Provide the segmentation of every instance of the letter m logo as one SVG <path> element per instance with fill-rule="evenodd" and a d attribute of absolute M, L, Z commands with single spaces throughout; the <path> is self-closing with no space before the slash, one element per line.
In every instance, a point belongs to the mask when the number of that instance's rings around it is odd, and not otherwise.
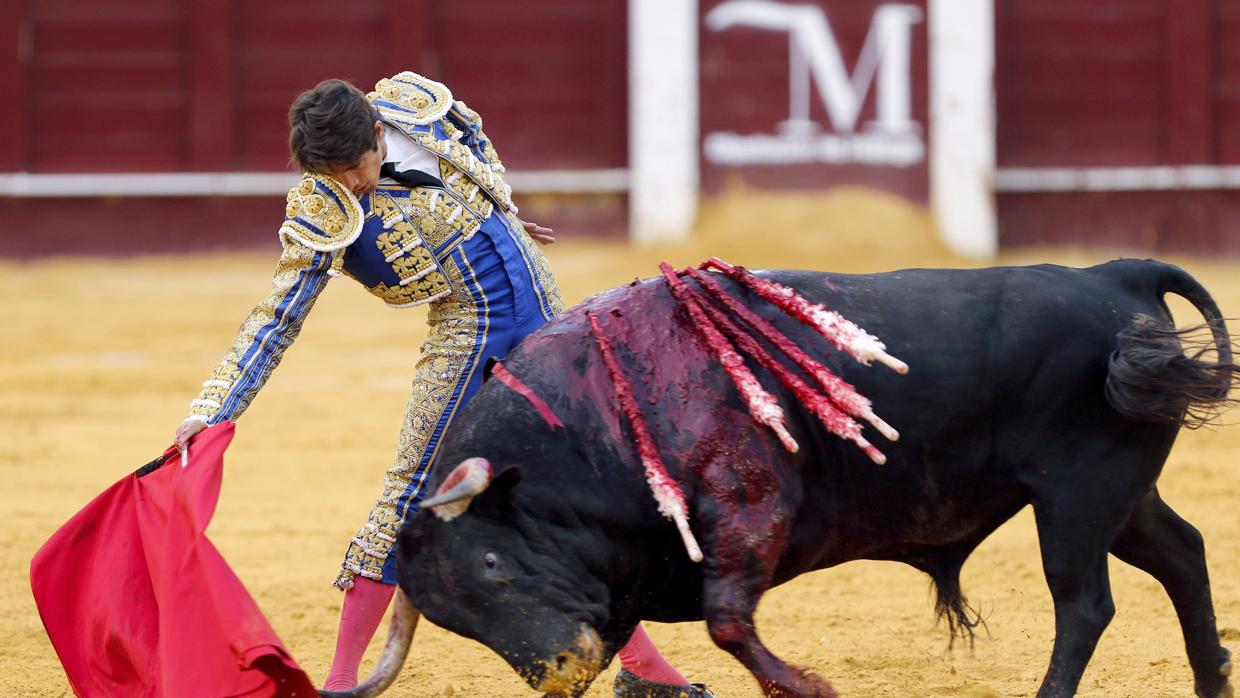
<path fill-rule="evenodd" d="M 910 59 L 912 27 L 923 19 L 920 7 L 904 4 L 881 4 L 875 12 L 860 55 L 852 73 L 848 73 L 838 44 L 823 9 L 817 5 L 787 4 L 770 0 L 727 0 L 711 10 L 705 17 L 706 27 L 717 32 L 739 26 L 789 33 L 790 117 L 782 126 L 786 131 L 808 133 L 816 127 L 809 117 L 811 82 L 820 95 L 834 130 L 841 133 L 855 133 L 862 107 L 872 86 L 877 85 L 877 118 L 865 126 L 880 133 L 905 135 L 916 132 L 918 127 L 911 117 Z"/>

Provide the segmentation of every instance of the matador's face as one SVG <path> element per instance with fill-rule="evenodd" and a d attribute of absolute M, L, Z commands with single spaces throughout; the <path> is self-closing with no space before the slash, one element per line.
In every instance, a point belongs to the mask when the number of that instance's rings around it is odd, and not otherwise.
<path fill-rule="evenodd" d="M 324 173 L 331 177 L 355 194 L 360 195 L 370 193 L 377 187 L 380 176 L 380 169 L 387 153 L 387 148 L 382 124 L 376 120 L 374 126 L 377 139 L 377 147 L 364 153 L 357 163 L 352 165 L 346 164 L 331 165 Z"/>

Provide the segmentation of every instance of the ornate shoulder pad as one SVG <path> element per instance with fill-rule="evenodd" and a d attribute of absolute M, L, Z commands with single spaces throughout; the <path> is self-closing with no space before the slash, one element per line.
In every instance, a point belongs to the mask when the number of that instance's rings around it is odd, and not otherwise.
<path fill-rule="evenodd" d="M 470 124 L 478 129 L 482 129 L 482 118 L 476 111 L 472 109 L 463 101 L 457 100 L 455 103 L 455 107 L 458 113 Z"/>
<path fill-rule="evenodd" d="M 452 94 L 443 84 L 409 71 L 404 71 L 390 78 L 382 79 L 376 84 L 375 91 L 368 94 L 368 98 L 378 110 L 384 119 L 406 124 L 425 125 L 441 119 L 454 105 Z"/>
<path fill-rule="evenodd" d="M 344 248 L 356 240 L 363 227 L 365 214 L 359 202 L 352 192 L 327 175 L 307 172 L 287 196 L 286 218 L 279 232 L 281 238 L 290 238 L 303 245 L 317 251 L 332 251 Z"/>
<path fill-rule="evenodd" d="M 482 142 L 483 153 L 493 172 L 503 175 L 506 171 L 493 145 L 482 129 L 483 123 L 480 115 L 463 101 L 457 100 L 454 106 L 456 111 L 477 133 Z"/>

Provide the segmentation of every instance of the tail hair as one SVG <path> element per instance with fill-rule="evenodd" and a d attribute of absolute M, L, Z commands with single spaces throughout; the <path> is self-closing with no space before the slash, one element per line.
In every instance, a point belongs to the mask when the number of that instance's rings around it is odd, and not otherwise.
<path fill-rule="evenodd" d="M 1110 357 L 1105 389 L 1108 402 L 1124 417 L 1138 422 L 1172 424 L 1194 429 L 1221 424 L 1221 414 L 1240 401 L 1230 395 L 1240 366 L 1231 361 L 1230 351 L 1221 351 L 1229 338 L 1222 318 L 1212 319 L 1203 324 L 1181 329 L 1174 328 L 1168 321 L 1138 314 L 1131 324 L 1117 335 L 1118 345 Z M 1215 345 L 1220 332 L 1224 342 Z M 1210 360 L 1206 355 L 1214 352 L 1216 360 Z M 1209 330 L 1208 336 L 1203 336 L 1202 330 Z"/>
<path fill-rule="evenodd" d="M 932 575 L 931 583 L 935 594 L 935 614 L 939 623 L 946 622 L 949 632 L 949 649 L 954 647 L 957 640 L 966 640 L 971 650 L 974 646 L 976 629 L 980 627 L 989 632 L 986 623 L 986 618 L 978 609 L 971 606 L 960 587 L 959 570 L 957 569 L 942 576 Z"/>
<path fill-rule="evenodd" d="M 970 605 L 961 588 L 960 573 L 963 565 L 973 546 L 950 549 L 942 549 L 931 555 L 926 555 L 908 562 L 929 575 L 934 598 L 934 605 L 937 622 L 947 624 L 949 635 L 949 649 L 954 648 L 956 640 L 966 640 L 971 650 L 974 645 L 976 629 L 980 627 L 989 633 L 986 623 L 986 617 L 976 608 Z"/>

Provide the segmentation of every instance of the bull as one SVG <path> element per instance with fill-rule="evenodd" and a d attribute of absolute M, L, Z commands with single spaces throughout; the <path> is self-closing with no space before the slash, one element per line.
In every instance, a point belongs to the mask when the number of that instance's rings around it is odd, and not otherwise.
<path fill-rule="evenodd" d="M 955 635 L 970 636 L 979 619 L 969 609 L 958 580 L 963 563 L 987 536 L 1024 507 L 1032 505 L 1055 616 L 1055 642 L 1038 698 L 1071 697 L 1114 609 L 1107 573 L 1108 553 L 1154 576 L 1168 592 L 1180 621 L 1198 697 L 1232 696 L 1230 652 L 1219 644 L 1201 534 L 1161 500 L 1156 482 L 1180 427 L 1206 424 L 1229 403 L 1234 371 L 1230 339 L 1217 306 L 1203 286 L 1179 268 L 1155 261 L 1123 260 L 1082 270 L 1047 265 L 966 270 L 918 269 L 863 275 L 772 270 L 761 274 L 860 323 L 913 368 L 907 376 L 859 366 L 742 285 L 719 276 L 725 289 L 859 389 L 903 438 L 884 445 L 889 463 L 879 466 L 827 431 L 763 370 L 756 373 L 779 396 L 800 451 L 790 453 L 754 421 L 661 279 L 639 282 L 591 297 L 526 340 L 504 363 L 545 404 L 540 407 L 492 379 L 469 404 L 441 447 L 430 485 L 437 493 L 399 534 L 399 618 L 379 673 L 352 695 L 366 695 L 393 677 L 419 611 L 432 622 L 491 647 L 535 689 L 554 696 L 580 696 L 641 621 L 705 621 L 712 640 L 751 670 L 766 696 L 834 697 L 828 682 L 779 660 L 758 640 L 753 613 L 764 591 L 804 573 L 859 559 L 899 561 L 928 573 L 937 591 L 937 608 Z M 668 469 L 684 491 L 705 559 L 691 562 L 675 529 L 657 510 L 587 321 L 587 314 L 613 321 L 618 357 L 634 376 L 634 390 Z M 1214 357 L 1189 352 L 1164 301 L 1167 292 L 1183 296 L 1205 317 Z"/>

